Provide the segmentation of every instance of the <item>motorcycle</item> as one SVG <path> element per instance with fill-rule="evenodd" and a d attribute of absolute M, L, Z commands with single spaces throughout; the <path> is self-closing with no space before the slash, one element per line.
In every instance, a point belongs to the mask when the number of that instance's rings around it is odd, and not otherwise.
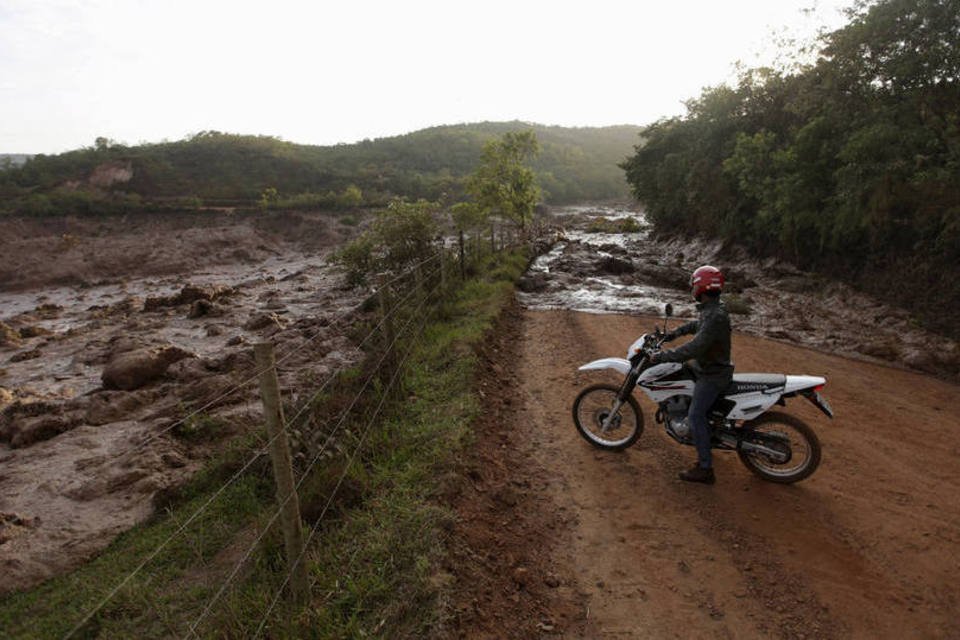
<path fill-rule="evenodd" d="M 786 399 L 801 396 L 810 401 L 832 420 L 834 414 L 830 405 L 820 392 L 827 383 L 824 377 L 759 373 L 733 374 L 732 383 L 712 406 L 708 414 L 713 449 L 736 451 L 742 463 L 752 472 L 764 480 L 785 484 L 795 483 L 808 477 L 817 469 L 821 458 L 821 447 L 815 432 L 800 418 L 778 411 L 768 411 L 775 405 L 786 406 Z M 622 450 L 634 444 L 643 432 L 644 418 L 633 392 L 637 386 L 658 406 L 655 418 L 673 440 L 683 445 L 694 445 L 687 415 L 697 374 L 686 364 L 670 362 L 650 365 L 650 356 L 659 351 L 665 339 L 667 318 L 672 315 L 672 304 L 665 307 L 664 328 L 641 336 L 629 347 L 626 358 L 603 358 L 578 367 L 580 371 L 612 369 L 626 377 L 621 385 L 595 384 L 582 390 L 573 404 L 573 418 L 578 431 L 592 446 L 608 450 Z"/>

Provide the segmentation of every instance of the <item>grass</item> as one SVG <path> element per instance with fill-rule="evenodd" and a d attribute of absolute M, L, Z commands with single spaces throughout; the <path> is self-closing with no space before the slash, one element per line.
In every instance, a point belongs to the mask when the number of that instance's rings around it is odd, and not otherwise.
<path fill-rule="evenodd" d="M 266 638 L 420 638 L 443 626 L 449 578 L 442 569 L 446 534 L 454 517 L 435 498 L 443 489 L 443 477 L 472 436 L 471 424 L 482 408 L 471 384 L 478 364 L 474 351 L 512 294 L 513 284 L 526 267 L 527 255 L 518 251 L 492 257 L 478 267 L 481 276 L 468 282 L 448 281 L 449 293 L 426 323 L 422 339 L 415 342 L 401 374 L 402 388 L 377 416 L 360 449 L 356 448 L 380 396 L 370 391 L 350 420 L 337 448 L 347 454 L 325 459 L 300 490 L 306 533 L 343 477 L 306 553 L 312 586 L 309 606 L 296 607 L 283 598 L 267 619 Z M 276 510 L 268 460 L 264 456 L 134 578 L 73 637 L 80 638 L 155 638 L 183 636 Z M 248 458 L 264 439 L 256 433 L 240 438 L 182 490 L 166 497 L 164 513 L 125 533 L 96 558 L 74 572 L 0 601 L 0 636 L 14 638 L 60 638 L 70 631 L 104 596 L 186 521 Z M 198 629 L 200 637 L 252 637 L 286 575 L 282 536 L 274 526 Z M 221 427 L 204 418 L 190 427 L 189 437 L 204 438 Z M 357 387 L 365 377 L 353 369 L 338 384 Z M 328 411 L 328 403 L 317 403 L 315 412 Z M 350 464 L 351 452 L 360 452 Z"/>

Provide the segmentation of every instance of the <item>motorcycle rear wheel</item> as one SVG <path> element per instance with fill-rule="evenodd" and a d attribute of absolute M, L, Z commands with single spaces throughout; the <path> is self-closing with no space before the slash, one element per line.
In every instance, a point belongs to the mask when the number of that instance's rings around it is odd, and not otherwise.
<path fill-rule="evenodd" d="M 738 454 L 742 463 L 752 472 L 764 480 L 782 484 L 791 484 L 802 480 L 813 474 L 819 466 L 821 455 L 821 447 L 815 432 L 802 420 L 792 415 L 779 412 L 769 412 L 746 424 L 743 428 L 762 434 L 778 434 L 784 437 L 784 441 L 775 443 L 787 447 L 790 455 L 785 462 L 779 463 L 760 453 L 740 450 Z"/>
<path fill-rule="evenodd" d="M 610 414 L 620 390 L 615 386 L 607 384 L 596 384 L 583 389 L 574 401 L 572 410 L 574 422 L 580 435 L 592 445 L 602 449 L 615 451 L 624 449 L 635 443 L 643 431 L 643 415 L 636 400 L 631 396 L 624 402 L 606 431 L 603 430 L 603 422 Z"/>

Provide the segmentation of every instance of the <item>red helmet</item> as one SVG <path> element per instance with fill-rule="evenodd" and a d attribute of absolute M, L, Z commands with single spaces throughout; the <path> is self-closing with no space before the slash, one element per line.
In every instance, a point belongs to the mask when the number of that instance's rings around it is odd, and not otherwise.
<path fill-rule="evenodd" d="M 698 300 L 703 293 L 708 292 L 714 292 L 721 293 L 725 280 L 721 271 L 713 266 L 706 265 L 698 268 L 693 272 L 690 282 L 693 297 Z"/>

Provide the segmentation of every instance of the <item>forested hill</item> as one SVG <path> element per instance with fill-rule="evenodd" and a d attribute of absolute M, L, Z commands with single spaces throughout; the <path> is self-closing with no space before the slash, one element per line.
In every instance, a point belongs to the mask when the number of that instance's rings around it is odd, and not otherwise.
<path fill-rule="evenodd" d="M 269 137 L 202 132 L 180 141 L 127 147 L 102 138 L 92 147 L 53 156 L 36 155 L 22 167 L 0 171 L 0 209 L 27 213 L 135 208 L 158 202 L 177 202 L 184 206 L 255 203 L 267 189 L 286 202 L 320 205 L 345 201 L 379 204 L 394 196 L 431 199 L 455 199 L 462 194 L 466 177 L 477 167 L 484 142 L 510 131 L 534 131 L 542 149 L 534 164 L 546 201 L 554 203 L 629 197 L 626 181 L 618 164 L 630 154 L 640 127 L 628 125 L 598 128 L 567 128 L 515 122 L 439 126 L 400 136 L 332 146 L 301 145 Z"/>
<path fill-rule="evenodd" d="M 737 86 L 712 88 L 688 104 L 687 116 L 658 122 L 641 132 L 646 143 L 624 164 L 631 186 L 660 230 L 727 238 L 762 254 L 783 256 L 806 268 L 829 271 L 916 312 L 928 325 L 960 337 L 960 12 L 957 0 L 883 0 L 858 4 L 847 26 L 825 36 L 816 61 L 787 73 L 759 69 L 744 74 Z"/>

